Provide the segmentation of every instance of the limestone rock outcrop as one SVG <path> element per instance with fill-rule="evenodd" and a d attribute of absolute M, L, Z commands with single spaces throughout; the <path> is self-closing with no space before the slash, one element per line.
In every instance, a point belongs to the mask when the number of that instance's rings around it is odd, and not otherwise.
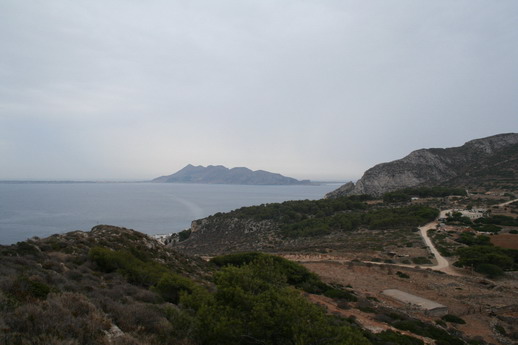
<path fill-rule="evenodd" d="M 495 169 L 504 169 L 507 175 L 517 177 L 518 157 L 518 133 L 507 133 L 470 141 L 459 147 L 445 148 L 420 149 L 412 152 L 404 158 L 390 162 L 379 164 L 367 170 L 361 179 L 354 183 L 350 182 L 327 194 L 327 198 L 338 197 L 342 196 L 367 194 L 375 196 L 379 196 L 384 193 L 404 188 L 422 186 L 432 186 L 450 184 L 468 184 L 483 181 L 493 174 L 498 175 Z"/>

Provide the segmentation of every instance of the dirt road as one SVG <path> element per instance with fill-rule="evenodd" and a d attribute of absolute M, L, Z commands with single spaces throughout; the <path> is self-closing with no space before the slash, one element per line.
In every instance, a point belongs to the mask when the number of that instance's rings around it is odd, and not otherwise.
<path fill-rule="evenodd" d="M 436 258 L 437 264 L 433 266 L 427 266 L 427 268 L 443 272 L 448 274 L 457 276 L 461 275 L 452 267 L 447 259 L 441 255 L 432 242 L 428 234 L 428 230 L 436 228 L 438 223 L 437 220 L 427 224 L 423 226 L 419 227 L 420 233 L 425 243 Z M 453 210 L 444 210 L 440 212 L 439 218 L 444 218 L 446 214 Z"/>
<path fill-rule="evenodd" d="M 497 205 L 497 206 L 502 207 L 512 203 L 518 201 L 518 199 L 515 199 L 508 201 Z"/>
<path fill-rule="evenodd" d="M 432 266 L 422 265 L 423 268 L 428 268 L 446 273 L 447 274 L 455 276 L 462 276 L 462 274 L 458 272 L 452 267 L 447 259 L 441 255 L 432 242 L 427 233 L 428 229 L 434 229 L 438 223 L 438 219 L 423 226 L 419 227 L 420 233 L 426 245 L 434 255 L 437 262 L 437 264 Z M 284 254 L 282 256 L 288 259 L 299 262 L 312 262 L 327 261 L 343 263 L 351 261 L 347 259 L 337 256 L 322 254 L 310 255 L 312 254 Z M 447 213 L 453 211 L 450 209 L 441 211 L 438 218 L 445 218 Z M 403 267 L 415 267 L 415 265 L 401 264 L 391 264 L 391 265 Z M 366 263 L 381 265 L 386 265 L 386 263 L 363 261 Z"/>

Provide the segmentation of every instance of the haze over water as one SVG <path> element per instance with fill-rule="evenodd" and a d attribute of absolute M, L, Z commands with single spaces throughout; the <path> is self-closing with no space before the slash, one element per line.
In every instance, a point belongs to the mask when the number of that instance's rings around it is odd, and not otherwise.
<path fill-rule="evenodd" d="M 317 186 L 273 186 L 182 184 L 124 183 L 0 183 L 0 244 L 10 244 L 35 236 L 42 237 L 75 230 L 89 230 L 97 224 L 110 224 L 134 229 L 149 234 L 160 234 L 177 232 L 190 227 L 191 221 L 219 212 L 229 211 L 240 207 L 289 200 L 320 199 L 328 192 L 337 188 L 338 184 L 324 184 Z"/>

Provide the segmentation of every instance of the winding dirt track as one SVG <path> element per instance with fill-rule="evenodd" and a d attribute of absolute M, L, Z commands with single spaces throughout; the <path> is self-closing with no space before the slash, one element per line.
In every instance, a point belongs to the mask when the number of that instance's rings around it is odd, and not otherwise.
<path fill-rule="evenodd" d="M 420 267 L 440 271 L 453 276 L 464 276 L 461 272 L 456 270 L 445 257 L 442 256 L 436 248 L 427 234 L 428 230 L 436 228 L 439 218 L 446 218 L 446 214 L 452 212 L 452 209 L 447 209 L 440 212 L 438 219 L 419 227 L 420 233 L 424 242 L 428 247 L 435 257 L 437 264 L 432 266 L 424 265 Z M 302 262 L 317 261 L 324 261 L 347 262 L 351 260 L 336 258 L 332 258 L 326 255 L 304 255 L 304 259 L 298 255 L 282 255 L 291 260 Z M 517 199 L 516 199 L 496 205 L 501 207 L 516 201 L 518 201 Z M 399 264 L 392 264 L 390 265 L 405 267 L 415 267 L 415 265 Z M 378 264 L 383 264 L 378 262 L 363 261 L 367 263 Z"/>
<path fill-rule="evenodd" d="M 437 264 L 432 266 L 425 265 L 421 265 L 422 268 L 437 270 L 450 275 L 457 276 L 462 276 L 463 274 L 455 270 L 450 264 L 448 260 L 439 253 L 428 236 L 427 231 L 435 228 L 438 223 L 437 219 L 420 227 L 419 226 L 420 233 L 424 242 L 428 247 L 435 257 Z M 282 256 L 290 260 L 301 262 L 311 262 L 328 261 L 344 263 L 351 261 L 348 259 L 324 255 L 306 255 L 284 254 Z M 380 265 L 390 265 L 404 267 L 415 267 L 415 265 L 403 264 L 391 264 L 368 261 L 364 261 L 362 262 Z M 441 211 L 441 212 L 438 218 L 444 218 L 446 214 L 452 211 L 451 209 Z"/>
<path fill-rule="evenodd" d="M 434 255 L 437 261 L 437 265 L 426 267 L 429 268 L 446 273 L 452 275 L 459 276 L 463 275 L 458 272 L 452 267 L 447 259 L 440 254 L 433 244 L 427 233 L 429 229 L 435 228 L 438 223 L 437 220 L 425 225 L 419 228 L 421 236 L 422 236 L 425 243 L 429 248 Z M 497 206 L 502 207 L 512 203 L 518 201 L 518 199 L 514 199 L 497 205 Z M 447 213 L 453 212 L 449 209 L 447 210 L 442 210 L 440 213 L 439 218 L 445 218 Z"/>
<path fill-rule="evenodd" d="M 446 273 L 451 275 L 458 276 L 462 275 L 452 267 L 447 259 L 441 255 L 432 242 L 430 238 L 427 233 L 429 229 L 434 229 L 439 222 L 436 220 L 423 226 L 419 227 L 420 233 L 425 243 L 429 248 L 431 252 L 435 257 L 437 264 L 433 266 L 425 266 L 428 268 Z M 440 212 L 439 218 L 444 218 L 446 214 L 452 210 L 444 210 Z"/>

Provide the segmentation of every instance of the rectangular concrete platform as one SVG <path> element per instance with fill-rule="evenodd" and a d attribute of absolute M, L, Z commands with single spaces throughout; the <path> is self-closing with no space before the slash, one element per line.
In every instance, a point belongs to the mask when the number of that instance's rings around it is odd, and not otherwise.
<path fill-rule="evenodd" d="M 382 292 L 383 294 L 417 309 L 422 310 L 426 315 L 433 316 L 442 316 L 448 314 L 448 308 L 445 306 L 436 302 L 417 296 L 408 293 L 397 289 L 387 289 Z"/>

